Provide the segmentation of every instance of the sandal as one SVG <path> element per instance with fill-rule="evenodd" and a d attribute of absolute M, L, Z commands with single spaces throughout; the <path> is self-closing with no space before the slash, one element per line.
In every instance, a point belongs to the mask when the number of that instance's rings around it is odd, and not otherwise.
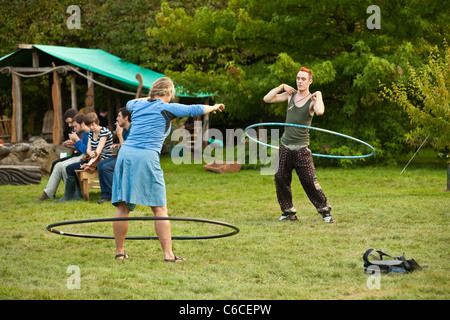
<path fill-rule="evenodd" d="M 179 261 L 185 261 L 187 260 L 181 257 L 176 256 L 175 254 L 173 259 L 164 259 L 165 262 L 171 263 L 175 263 Z"/>
<path fill-rule="evenodd" d="M 115 257 L 116 260 L 121 260 L 128 259 L 129 257 L 129 255 L 125 253 L 121 254 L 117 254 Z"/>

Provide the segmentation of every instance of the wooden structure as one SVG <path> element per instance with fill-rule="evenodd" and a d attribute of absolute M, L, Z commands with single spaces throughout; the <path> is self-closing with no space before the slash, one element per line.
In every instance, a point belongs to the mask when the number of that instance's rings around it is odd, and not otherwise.
<path fill-rule="evenodd" d="M 3 117 L 0 117 L 0 140 L 10 141 L 12 132 L 11 129 L 11 119 L 5 116 L 1 116 Z"/>
<path fill-rule="evenodd" d="M 36 184 L 40 184 L 41 180 L 41 172 L 40 167 L 36 166 L 27 166 L 5 165 L 0 165 L 0 185 L 21 185 Z"/>
<path fill-rule="evenodd" d="M 100 189 L 98 171 L 88 172 L 90 171 L 79 170 L 75 170 L 77 176 L 80 183 L 81 192 L 85 201 L 89 201 L 89 191 L 91 188 L 96 189 Z"/>
<path fill-rule="evenodd" d="M 208 164 L 204 165 L 204 169 L 208 171 L 210 171 L 222 174 L 223 173 L 235 172 L 239 172 L 242 166 L 242 164 L 237 162 L 226 162 L 218 161 Z"/>
<path fill-rule="evenodd" d="M 76 77 L 84 77 L 87 81 L 86 109 L 94 111 L 94 84 L 115 92 L 128 95 L 135 98 L 144 95 L 144 89 L 150 89 L 154 81 L 164 75 L 148 69 L 143 68 L 125 61 L 102 50 L 54 46 L 25 44 L 16 45 L 19 50 L 4 57 L 0 58 L 0 86 L 8 82 L 12 84 L 12 100 L 11 143 L 23 141 L 23 105 L 22 86 L 23 78 L 38 77 L 51 73 L 51 94 L 53 117 L 52 140 L 55 145 L 61 144 L 63 139 L 63 114 L 65 110 L 65 89 L 66 77 L 70 76 L 71 108 L 78 110 L 78 106 L 76 90 Z M 136 91 L 125 91 L 112 86 L 110 80 L 123 86 L 126 86 Z M 93 79 L 95 74 L 101 75 L 107 78 L 108 85 Z M 110 123 L 114 123 L 112 108 L 108 113 Z M 196 94 L 195 98 L 209 98 L 209 94 Z M 189 95 L 178 95 L 182 97 L 194 97 Z M 116 111 L 123 106 L 117 106 Z M 11 80 L 6 79 L 11 75 Z M 108 104 L 112 98 L 108 98 Z"/>

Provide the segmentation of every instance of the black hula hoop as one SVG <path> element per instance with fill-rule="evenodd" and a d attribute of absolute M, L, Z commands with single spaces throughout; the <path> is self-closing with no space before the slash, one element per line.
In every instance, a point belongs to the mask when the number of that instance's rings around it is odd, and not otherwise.
<path fill-rule="evenodd" d="M 171 238 L 174 240 L 193 240 L 210 239 L 227 237 L 239 233 L 239 228 L 231 224 L 223 222 L 211 220 L 196 218 L 165 217 L 128 217 L 124 218 L 105 218 L 95 219 L 77 220 L 60 222 L 47 225 L 46 229 L 50 232 L 61 235 L 86 238 L 105 239 L 114 239 L 114 236 L 91 235 L 66 232 L 55 229 L 54 228 L 58 226 L 68 225 L 72 224 L 93 223 L 97 222 L 120 221 L 145 220 L 166 220 L 189 221 L 207 223 L 219 225 L 233 229 L 235 230 L 229 233 L 206 236 L 184 237 L 176 236 Z M 140 236 L 127 236 L 125 240 L 157 240 L 158 236 L 150 236 L 146 237 Z"/>

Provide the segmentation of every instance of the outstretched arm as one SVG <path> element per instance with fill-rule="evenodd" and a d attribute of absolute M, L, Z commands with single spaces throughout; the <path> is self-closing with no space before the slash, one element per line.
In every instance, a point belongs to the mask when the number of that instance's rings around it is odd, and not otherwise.
<path fill-rule="evenodd" d="M 206 105 L 204 105 L 205 109 L 205 114 L 207 114 L 211 112 L 216 113 L 216 111 L 223 112 L 221 111 L 225 109 L 225 105 L 223 104 L 215 104 L 214 106 Z"/>

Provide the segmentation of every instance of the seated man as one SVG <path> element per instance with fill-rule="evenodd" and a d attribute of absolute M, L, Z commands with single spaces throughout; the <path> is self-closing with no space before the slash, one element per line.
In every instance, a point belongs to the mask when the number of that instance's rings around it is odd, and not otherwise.
<path fill-rule="evenodd" d="M 74 156 L 78 156 L 80 155 L 74 146 L 74 144 L 68 137 L 68 133 L 64 131 L 64 137 L 68 139 L 62 143 L 63 146 L 67 148 L 72 149 L 72 155 L 70 156 L 58 159 L 53 162 L 51 167 L 50 174 L 51 175 L 56 164 L 59 162 L 67 160 Z M 63 118 L 66 123 L 68 126 L 70 132 L 73 132 L 72 121 L 72 120 L 78 113 L 76 109 L 70 108 L 64 112 Z"/>
<path fill-rule="evenodd" d="M 39 199 L 40 200 L 44 200 L 55 197 L 54 196 L 62 178 L 65 184 L 67 178 L 66 167 L 81 160 L 83 154 L 85 154 L 87 149 L 89 128 L 84 124 L 84 117 L 82 114 L 78 114 L 71 119 L 71 124 L 70 126 L 74 129 L 76 133 L 69 134 L 69 137 L 74 147 L 77 151 L 79 155 L 77 156 L 69 157 L 63 161 L 57 162 L 54 167 L 43 193 Z M 83 137 L 81 140 L 79 136 Z"/>
<path fill-rule="evenodd" d="M 101 199 L 97 201 L 100 204 L 111 201 L 112 191 L 112 186 L 114 171 L 115 166 L 117 158 L 116 157 L 112 157 L 107 159 L 100 161 L 97 166 L 98 171 L 101 190 Z M 113 148 L 120 149 L 121 146 L 126 139 L 130 131 L 131 127 L 131 113 L 125 108 L 121 108 L 116 119 L 116 133 L 118 137 L 119 141 L 119 145 L 114 145 Z"/>

